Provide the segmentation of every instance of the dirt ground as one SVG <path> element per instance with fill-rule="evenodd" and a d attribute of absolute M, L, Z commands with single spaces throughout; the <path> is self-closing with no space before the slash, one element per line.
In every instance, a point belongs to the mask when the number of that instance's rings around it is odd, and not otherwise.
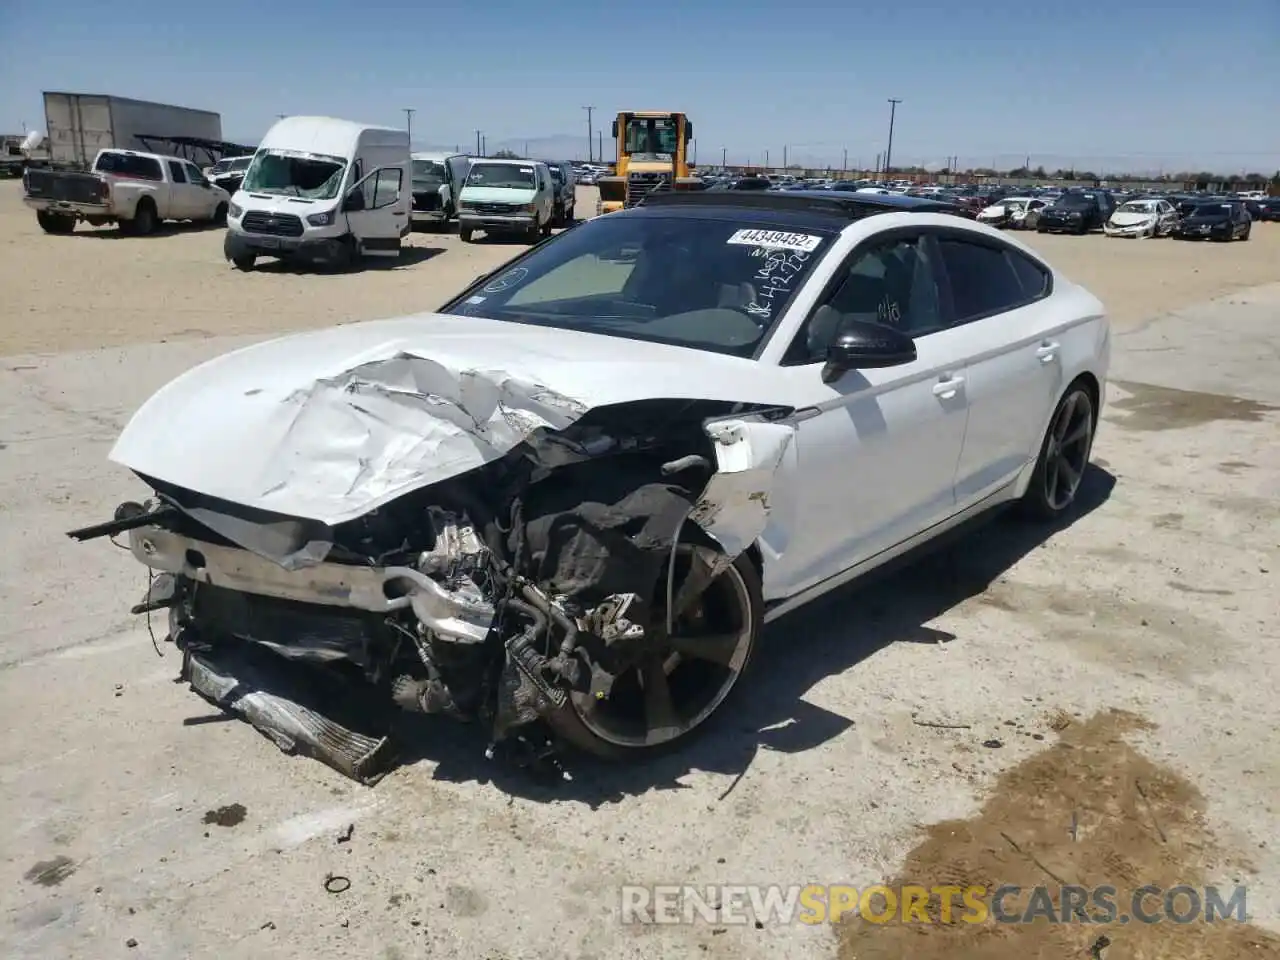
<path fill-rule="evenodd" d="M 432 310 L 467 283 L 525 248 L 519 241 L 485 241 L 463 245 L 455 233 L 415 232 L 410 253 L 394 263 L 351 275 L 331 276 L 287 269 L 269 260 L 255 274 L 239 274 L 222 258 L 222 230 L 177 227 L 152 238 L 122 238 L 114 228 L 79 226 L 71 238 L 45 235 L 20 202 L 20 181 L 0 181 L 0 289 L 4 290 L 4 319 L 0 326 L 0 355 L 52 352 L 225 335 L 274 333 Z M 1280 229 L 1257 229 L 1249 242 L 1228 245 L 1029 234 L 1023 236 L 1063 271 L 1102 298 L 1119 329 L 1194 302 L 1275 279 L 1280 258 Z M 578 211 L 583 217 L 594 214 L 595 189 L 580 188 Z"/>
<path fill-rule="evenodd" d="M 552 787 L 485 760 L 483 733 L 446 722 L 427 724 L 409 762 L 370 790 L 308 760 L 289 758 L 243 723 L 228 721 L 178 682 L 175 652 L 127 610 L 146 588 L 140 565 L 107 543 L 73 544 L 61 532 L 103 519 L 142 488 L 105 455 L 133 409 L 178 372 L 265 334 L 433 308 L 520 248 L 422 232 L 402 265 L 339 277 L 271 269 L 240 275 L 222 260 L 219 230 L 120 240 L 107 230 L 47 238 L 17 201 L 18 185 L 0 182 L 0 645 L 0 957 L 282 958 L 459 956 L 500 960 L 711 957 L 738 960 L 865 960 L 869 958 L 1209 960 L 1280 957 L 1280 707 L 1273 678 L 1280 676 L 1280 386 L 1279 382 L 1280 224 L 1257 224 L 1252 241 L 1232 245 L 1031 236 L 1029 241 L 1107 302 L 1116 320 L 1112 383 L 1078 517 L 1054 532 L 1000 520 L 913 565 L 770 625 L 753 685 L 736 710 L 686 750 L 643 766 L 619 768 L 572 760 L 572 781 Z M 619 894 L 624 884 L 889 884 L 1046 886 L 1060 910 L 1064 886 L 1114 885 L 1119 907 L 1142 885 L 1245 887 L 1248 919 L 1199 924 L 804 924 L 722 917 L 673 925 L 622 925 Z"/>

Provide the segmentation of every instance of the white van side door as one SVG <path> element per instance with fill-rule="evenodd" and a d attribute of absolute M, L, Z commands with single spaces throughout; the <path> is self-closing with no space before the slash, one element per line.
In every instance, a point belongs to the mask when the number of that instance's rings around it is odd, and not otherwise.
<path fill-rule="evenodd" d="M 403 202 L 407 189 L 404 166 L 385 166 L 371 171 L 350 188 L 344 196 L 342 211 L 347 220 L 349 230 L 361 253 L 374 256 L 399 256 L 401 239 L 408 221 L 408 204 Z"/>

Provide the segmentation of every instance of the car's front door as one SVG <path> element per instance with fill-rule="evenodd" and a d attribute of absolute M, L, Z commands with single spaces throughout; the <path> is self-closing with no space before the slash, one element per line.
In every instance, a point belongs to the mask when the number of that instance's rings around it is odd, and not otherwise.
<path fill-rule="evenodd" d="M 782 359 L 805 393 L 812 391 L 813 403 L 797 411 L 796 482 L 788 508 L 791 515 L 787 543 L 770 544 L 779 554 L 771 580 L 777 590 L 790 593 L 820 582 L 891 547 L 949 516 L 954 506 L 953 483 L 965 432 L 967 396 L 962 351 L 945 326 L 934 266 L 916 230 L 879 235 L 851 252 Z M 873 320 L 899 329 L 915 338 L 918 359 L 902 366 L 847 372 L 829 385 L 821 381 L 827 349 L 846 319 Z"/>
<path fill-rule="evenodd" d="M 968 423 L 956 478 L 957 507 L 962 510 L 1009 483 L 1038 451 L 1042 431 L 1052 407 L 1063 388 L 1060 356 L 1062 331 L 1054 328 L 1056 320 L 1048 305 L 1052 277 L 1044 267 L 998 239 L 977 236 L 970 232 L 940 231 L 930 239 L 945 278 L 942 301 L 947 307 L 949 332 L 960 337 L 967 367 Z"/>
<path fill-rule="evenodd" d="M 167 164 L 171 182 L 169 212 L 161 211 L 161 215 L 174 219 L 193 219 L 199 217 L 193 195 L 194 188 L 189 184 L 185 166 L 181 161 L 169 160 Z"/>
<path fill-rule="evenodd" d="M 404 170 L 400 165 L 375 169 L 356 183 L 348 192 L 343 206 L 349 229 L 364 254 L 378 256 L 399 256 L 402 229 L 405 225 L 405 214 L 400 201 L 401 192 L 404 187 Z"/>
<path fill-rule="evenodd" d="M 218 205 L 218 194 L 213 190 L 210 182 L 193 163 L 187 162 L 185 168 L 190 186 L 192 199 L 192 216 L 198 219 L 211 219 Z"/>

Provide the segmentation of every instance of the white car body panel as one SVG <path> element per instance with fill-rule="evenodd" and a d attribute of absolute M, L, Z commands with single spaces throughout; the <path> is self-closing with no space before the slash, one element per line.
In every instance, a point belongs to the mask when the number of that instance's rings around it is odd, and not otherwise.
<path fill-rule="evenodd" d="M 1101 303 L 1048 266 L 1028 246 L 998 230 L 943 214 L 893 212 L 857 220 L 842 231 L 799 289 L 754 361 L 682 347 L 479 318 L 429 314 L 335 327 L 256 344 L 198 366 L 160 390 L 132 417 L 111 453 L 111 459 L 149 477 L 250 507 L 334 525 L 357 517 L 397 497 L 498 459 L 542 428 L 561 430 L 595 407 L 654 398 L 702 399 L 781 406 L 794 412 L 767 422 L 745 415 L 707 423 L 720 466 L 700 501 L 706 528 L 733 555 L 755 540 L 763 559 L 764 596 L 793 606 L 897 555 L 973 513 L 1024 493 L 1053 410 L 1066 385 L 1084 373 L 1094 377 L 1103 393 L 1110 353 L 1109 328 Z M 917 360 L 900 366 L 848 372 L 829 385 L 821 380 L 821 363 L 785 367 L 780 361 L 829 281 L 860 244 L 899 226 L 982 234 L 1031 257 L 1052 272 L 1053 292 L 1029 305 L 916 338 Z M 499 285 L 515 268 L 489 280 Z"/>
<path fill-rule="evenodd" d="M 1177 220 L 1177 210 L 1169 201 L 1148 201 L 1149 211 L 1132 211 L 1117 209 L 1104 224 L 1104 233 L 1109 236 L 1152 236 L 1170 231 Z"/>

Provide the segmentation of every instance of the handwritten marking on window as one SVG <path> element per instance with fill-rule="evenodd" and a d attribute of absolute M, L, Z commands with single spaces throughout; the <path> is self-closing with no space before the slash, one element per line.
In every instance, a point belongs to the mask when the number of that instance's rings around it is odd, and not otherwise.
<path fill-rule="evenodd" d="M 766 319 L 772 318 L 776 304 L 784 300 L 790 294 L 793 281 L 799 276 L 810 257 L 810 253 L 788 248 L 762 248 L 753 252 L 752 256 L 763 260 L 753 278 L 753 285 L 756 289 L 756 299 L 745 307 L 747 314 Z"/>

